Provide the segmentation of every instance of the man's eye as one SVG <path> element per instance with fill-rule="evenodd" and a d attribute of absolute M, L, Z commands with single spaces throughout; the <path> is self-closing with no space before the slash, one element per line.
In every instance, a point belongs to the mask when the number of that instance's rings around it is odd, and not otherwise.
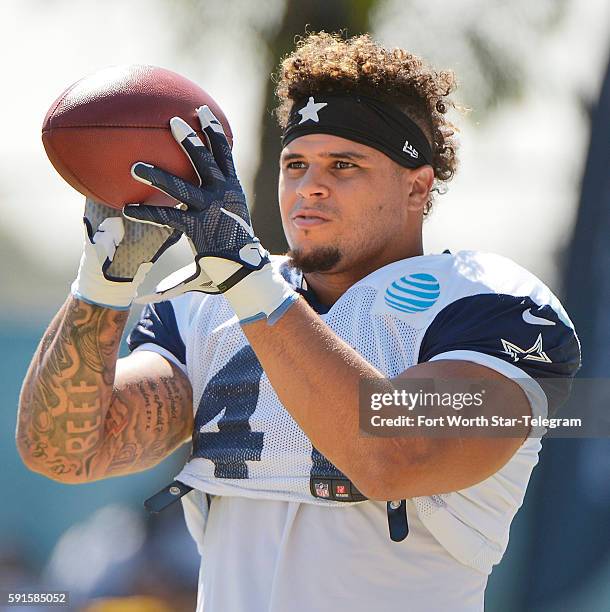
<path fill-rule="evenodd" d="M 305 163 L 301 161 L 293 161 L 289 163 L 285 166 L 289 169 L 301 169 L 305 168 Z"/>
<path fill-rule="evenodd" d="M 343 169 L 354 168 L 356 167 L 356 165 L 350 162 L 342 161 L 340 160 L 335 162 L 335 167 L 339 169 Z"/>

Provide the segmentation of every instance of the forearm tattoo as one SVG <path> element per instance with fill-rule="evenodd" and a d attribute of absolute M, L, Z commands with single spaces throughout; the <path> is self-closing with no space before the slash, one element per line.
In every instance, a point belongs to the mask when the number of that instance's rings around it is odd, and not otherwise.
<path fill-rule="evenodd" d="M 60 480 L 79 482 L 145 469 L 157 463 L 188 436 L 189 416 L 192 423 L 192 410 L 185 392 L 171 376 L 156 382 L 146 380 L 123 389 L 113 388 L 119 346 L 128 313 L 90 305 L 70 297 L 52 323 L 41 341 L 25 380 L 21 393 L 17 432 L 18 447 L 31 468 Z"/>
<path fill-rule="evenodd" d="M 115 394 L 105 419 L 105 434 L 106 444 L 96 460 L 97 468 L 108 476 L 125 474 L 149 468 L 155 465 L 189 437 L 192 432 L 192 402 L 190 388 L 171 375 L 154 381 L 146 379 L 124 387 L 119 394 Z"/>

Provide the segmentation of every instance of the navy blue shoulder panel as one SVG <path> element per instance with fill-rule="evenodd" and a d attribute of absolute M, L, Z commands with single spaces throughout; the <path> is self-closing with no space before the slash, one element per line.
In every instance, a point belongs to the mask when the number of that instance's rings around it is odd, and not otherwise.
<path fill-rule="evenodd" d="M 170 301 L 150 304 L 143 309 L 140 319 L 127 338 L 128 346 L 131 352 L 138 346 L 147 343 L 152 343 L 164 348 L 174 355 L 181 363 L 186 365 L 186 349 L 179 332 L 174 310 Z"/>
<path fill-rule="evenodd" d="M 426 331 L 420 347 L 418 363 L 425 362 L 442 353 L 457 350 L 473 351 L 493 356 L 516 366 L 535 379 L 572 379 L 580 367 L 580 347 L 574 330 L 562 321 L 550 305 L 538 306 L 529 296 L 515 296 L 503 294 L 479 294 L 462 298 L 450 304 L 438 313 Z M 547 393 L 550 408 L 554 407 L 569 390 L 549 381 L 541 384 Z"/>

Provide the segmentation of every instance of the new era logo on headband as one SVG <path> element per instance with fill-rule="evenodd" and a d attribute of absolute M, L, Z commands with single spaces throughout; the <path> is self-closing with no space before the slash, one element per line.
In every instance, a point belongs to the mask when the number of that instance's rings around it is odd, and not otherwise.
<path fill-rule="evenodd" d="M 319 122 L 318 112 L 328 104 L 326 103 L 315 103 L 314 98 L 310 96 L 307 105 L 298 111 L 302 118 L 299 122 L 299 125 L 309 120 L 311 120 L 315 122 Z"/>
<path fill-rule="evenodd" d="M 416 159 L 420 156 L 419 155 L 418 151 L 411 145 L 410 145 L 408 140 L 406 140 L 402 150 L 412 157 L 412 158 Z"/>

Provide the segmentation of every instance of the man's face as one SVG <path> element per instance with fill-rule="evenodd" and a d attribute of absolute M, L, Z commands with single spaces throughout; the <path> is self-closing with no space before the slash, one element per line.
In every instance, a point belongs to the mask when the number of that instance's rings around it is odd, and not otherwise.
<path fill-rule="evenodd" d="M 293 140 L 282 152 L 280 159 L 279 200 L 283 226 L 295 265 L 305 272 L 343 272 L 359 266 L 372 270 L 408 255 L 400 256 L 400 250 L 409 236 L 421 234 L 421 211 L 411 203 L 414 171 L 404 169 L 376 149 L 339 137 L 323 134 L 310 134 Z"/>

